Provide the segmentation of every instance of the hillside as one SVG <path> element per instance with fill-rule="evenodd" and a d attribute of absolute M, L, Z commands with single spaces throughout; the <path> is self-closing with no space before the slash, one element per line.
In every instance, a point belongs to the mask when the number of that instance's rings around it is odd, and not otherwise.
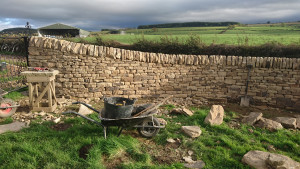
<path fill-rule="evenodd" d="M 9 29 L 5 29 L 1 31 L 0 30 L 0 34 L 26 34 L 28 33 L 28 29 L 26 28 L 7 28 Z M 30 33 L 33 34 L 33 33 L 37 33 L 37 29 L 30 29 Z"/>

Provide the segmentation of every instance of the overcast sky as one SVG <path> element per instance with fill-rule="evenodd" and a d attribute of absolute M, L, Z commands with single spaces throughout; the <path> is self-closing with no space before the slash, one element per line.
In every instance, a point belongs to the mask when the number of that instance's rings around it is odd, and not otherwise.
<path fill-rule="evenodd" d="M 300 21 L 300 0 L 0 0 L 0 30 L 13 27 L 24 27 L 28 20 L 34 29 L 56 23 L 62 23 L 88 30 L 99 30 L 102 28 L 114 28 L 137 27 L 138 25 L 179 22 L 208 21 L 214 22 L 225 21 L 235 21 L 243 23 L 264 23 L 268 21 L 274 22 L 293 21 Z"/>

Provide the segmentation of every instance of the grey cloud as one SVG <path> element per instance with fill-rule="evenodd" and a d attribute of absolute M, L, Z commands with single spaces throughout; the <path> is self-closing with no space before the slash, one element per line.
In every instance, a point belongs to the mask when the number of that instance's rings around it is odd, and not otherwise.
<path fill-rule="evenodd" d="M 300 8 L 300 0 L 294 0 L 225 0 L 159 0 L 91 0 L 87 1 L 77 0 L 38 0 L 0 0 L 0 29 L 5 27 L 25 24 L 28 20 L 35 28 L 50 24 L 60 22 L 83 28 L 90 30 L 95 30 L 107 27 L 135 27 L 142 24 L 146 24 L 178 22 L 201 21 L 236 21 L 244 23 L 251 23 L 271 21 L 286 21 L 299 20 L 300 13 L 298 9 Z M 9 24 L 5 23 L 5 18 L 12 18 Z"/>

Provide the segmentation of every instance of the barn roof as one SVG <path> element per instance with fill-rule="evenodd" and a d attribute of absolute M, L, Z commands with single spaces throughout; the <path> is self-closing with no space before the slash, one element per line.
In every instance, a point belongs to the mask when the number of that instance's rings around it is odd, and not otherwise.
<path fill-rule="evenodd" d="M 57 24 L 54 24 L 47 26 L 39 28 L 40 29 L 74 29 L 79 30 L 79 28 L 74 27 L 67 25 L 59 23 L 55 23 Z"/>

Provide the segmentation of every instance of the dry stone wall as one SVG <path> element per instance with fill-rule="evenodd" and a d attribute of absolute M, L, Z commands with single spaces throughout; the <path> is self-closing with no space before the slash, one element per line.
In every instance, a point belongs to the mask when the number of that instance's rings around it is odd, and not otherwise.
<path fill-rule="evenodd" d="M 246 65 L 253 65 L 249 86 L 248 93 L 256 104 L 267 104 L 275 106 L 295 109 L 299 110 L 300 104 L 300 59 L 292 58 L 255 57 L 191 55 L 171 55 L 159 53 L 151 53 L 127 50 L 109 47 L 90 45 L 49 38 L 39 37 L 30 38 L 29 59 L 30 66 L 39 66 L 57 69 L 61 72 L 57 77 L 57 94 L 67 97 L 78 98 L 95 98 L 106 96 L 116 95 L 130 97 L 149 97 L 164 96 L 172 94 L 176 97 L 181 98 L 189 97 L 196 98 L 203 98 L 213 100 L 220 100 L 229 99 L 237 102 L 244 94 L 247 75 L 247 69 Z"/>

